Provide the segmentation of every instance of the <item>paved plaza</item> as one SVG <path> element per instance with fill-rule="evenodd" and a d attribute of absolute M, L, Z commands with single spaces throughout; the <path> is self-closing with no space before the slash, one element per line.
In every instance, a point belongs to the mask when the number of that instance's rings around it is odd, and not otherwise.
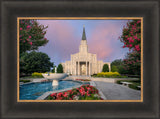
<path fill-rule="evenodd" d="M 101 92 L 103 93 L 107 100 L 140 100 L 141 96 L 141 92 L 137 90 L 132 89 L 125 86 L 113 83 L 111 83 L 100 81 L 94 81 L 96 85 L 97 88 L 100 89 Z"/>

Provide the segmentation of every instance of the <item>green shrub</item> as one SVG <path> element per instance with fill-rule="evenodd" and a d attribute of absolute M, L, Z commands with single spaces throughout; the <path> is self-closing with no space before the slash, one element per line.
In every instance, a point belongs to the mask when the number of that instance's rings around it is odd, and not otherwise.
<path fill-rule="evenodd" d="M 130 84 L 129 87 L 130 88 L 137 90 L 138 90 L 140 89 L 136 86 L 138 85 Z"/>
<path fill-rule="evenodd" d="M 97 77 L 109 77 L 107 78 L 114 77 L 120 77 L 121 75 L 117 72 L 102 72 L 100 73 L 99 74 L 98 72 Z"/>
<path fill-rule="evenodd" d="M 35 78 L 43 78 L 42 73 L 34 72 L 33 74 L 32 72 L 32 77 Z"/>

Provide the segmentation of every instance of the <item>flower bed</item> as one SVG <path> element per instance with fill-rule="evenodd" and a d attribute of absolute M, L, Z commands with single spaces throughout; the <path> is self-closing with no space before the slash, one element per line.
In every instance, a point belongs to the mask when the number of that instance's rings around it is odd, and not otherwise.
<path fill-rule="evenodd" d="M 75 79 L 78 81 L 92 81 L 89 79 Z"/>
<path fill-rule="evenodd" d="M 103 100 L 100 96 L 97 89 L 94 87 L 90 85 L 82 85 L 81 87 L 70 90 L 64 92 L 56 93 L 52 93 L 52 94 L 48 96 L 47 100 Z"/>

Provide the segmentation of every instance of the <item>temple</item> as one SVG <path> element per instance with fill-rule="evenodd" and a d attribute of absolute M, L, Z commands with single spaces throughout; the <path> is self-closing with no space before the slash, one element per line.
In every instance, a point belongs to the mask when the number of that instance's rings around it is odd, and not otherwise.
<path fill-rule="evenodd" d="M 109 68 L 109 72 L 111 69 L 110 62 L 104 62 L 100 60 L 99 62 L 97 59 L 97 55 L 95 54 L 89 53 L 88 51 L 87 38 L 86 40 L 85 26 L 83 26 L 83 31 L 81 43 L 79 47 L 79 52 L 75 54 L 71 54 L 71 61 L 66 61 L 65 63 L 61 63 L 63 67 L 64 73 L 67 73 L 73 75 L 83 75 L 88 76 L 102 72 L 102 69 L 104 64 L 108 64 Z"/>

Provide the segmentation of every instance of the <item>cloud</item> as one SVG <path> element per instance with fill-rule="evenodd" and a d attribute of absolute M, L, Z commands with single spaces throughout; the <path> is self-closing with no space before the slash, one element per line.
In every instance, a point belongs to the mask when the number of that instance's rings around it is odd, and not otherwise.
<path fill-rule="evenodd" d="M 39 21 L 39 23 L 46 25 L 48 25 L 48 29 L 47 30 L 46 36 L 49 41 L 49 43 L 44 47 L 42 47 L 38 50 L 41 51 L 42 51 L 46 53 L 50 56 L 52 56 L 52 60 L 54 61 L 58 60 L 59 62 L 59 63 L 63 61 L 71 59 L 70 58 L 70 54 L 72 54 L 78 52 L 78 48 L 77 39 L 76 35 L 74 35 L 75 30 L 70 23 L 66 21 L 49 20 L 47 21 Z"/>
<path fill-rule="evenodd" d="M 89 50 L 92 54 L 93 53 L 97 54 L 97 58 L 101 60 L 106 60 L 111 58 L 108 57 L 112 57 L 112 55 L 119 53 L 121 47 L 120 42 L 119 40 L 118 42 L 118 38 L 121 34 L 122 33 L 120 28 L 121 26 L 121 24 L 109 23 L 111 24 L 106 23 L 104 24 L 100 24 L 95 27 L 93 31 L 92 29 L 92 35 L 90 37 L 91 41 L 90 39 L 88 45 L 89 46 Z"/>

